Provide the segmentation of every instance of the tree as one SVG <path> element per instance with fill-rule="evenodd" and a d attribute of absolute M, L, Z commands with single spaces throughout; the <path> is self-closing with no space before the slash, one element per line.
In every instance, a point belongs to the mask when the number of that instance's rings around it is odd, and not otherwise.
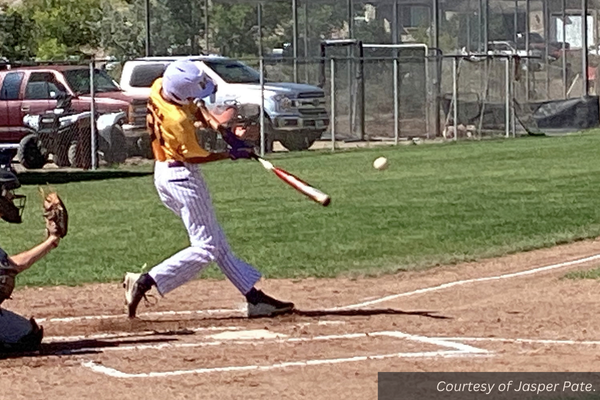
<path fill-rule="evenodd" d="M 145 45 L 144 40 L 145 36 L 143 19 L 140 19 L 136 12 L 135 7 L 123 1 L 117 0 L 102 0 L 100 6 L 95 12 L 95 16 L 93 24 L 94 30 L 98 35 L 99 47 L 109 54 L 118 58 L 123 58 L 133 55 L 143 53 Z"/>
<path fill-rule="evenodd" d="M 24 0 L 21 6 L 16 6 L 22 9 L 23 15 L 29 16 L 36 23 L 33 35 L 37 44 L 36 57 L 45 59 L 62 58 L 75 54 L 80 54 L 83 45 L 93 48 L 98 46 L 98 37 L 92 28 L 94 19 L 94 10 L 98 8 L 101 0 Z"/>
<path fill-rule="evenodd" d="M 13 60 L 22 60 L 29 59 L 34 56 L 33 49 L 34 46 L 33 31 L 34 22 L 14 9 L 5 5 L 0 7 L 0 56 Z"/>
<path fill-rule="evenodd" d="M 256 7 L 251 5 L 243 4 L 228 5 L 220 4 L 213 4 L 211 11 L 212 39 L 214 47 L 218 49 L 222 54 L 234 57 L 240 57 L 252 55 L 257 55 L 258 51 L 257 41 L 258 37 L 257 24 L 258 26 Z"/>

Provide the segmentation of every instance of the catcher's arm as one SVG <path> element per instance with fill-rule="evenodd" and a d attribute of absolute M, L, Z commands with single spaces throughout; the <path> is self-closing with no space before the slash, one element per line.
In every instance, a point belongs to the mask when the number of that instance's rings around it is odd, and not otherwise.
<path fill-rule="evenodd" d="M 30 249 L 21 253 L 9 257 L 9 261 L 17 274 L 25 270 L 48 254 L 52 249 L 58 246 L 60 239 L 58 236 L 50 235 L 45 241 Z"/>

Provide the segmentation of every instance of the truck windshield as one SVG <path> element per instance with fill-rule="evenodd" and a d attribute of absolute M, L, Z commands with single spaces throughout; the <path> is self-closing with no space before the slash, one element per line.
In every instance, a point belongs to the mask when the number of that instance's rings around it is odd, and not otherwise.
<path fill-rule="evenodd" d="M 72 70 L 66 70 L 64 73 L 66 79 L 75 93 L 80 94 L 90 94 L 90 72 L 86 69 L 74 69 Z M 94 72 L 94 89 L 96 93 L 121 91 L 120 89 L 111 77 L 106 72 L 95 69 Z"/>
<path fill-rule="evenodd" d="M 222 78 L 226 83 L 260 83 L 260 73 L 246 65 L 238 61 L 232 60 L 204 60 L 204 63 Z"/>

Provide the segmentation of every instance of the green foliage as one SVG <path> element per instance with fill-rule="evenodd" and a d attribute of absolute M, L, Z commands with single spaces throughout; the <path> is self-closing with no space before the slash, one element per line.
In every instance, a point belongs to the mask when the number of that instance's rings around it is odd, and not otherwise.
<path fill-rule="evenodd" d="M 83 45 L 92 49 L 96 48 L 98 44 L 98 38 L 92 28 L 93 16 L 93 10 L 99 7 L 99 0 L 63 0 L 59 1 L 45 0 L 24 0 L 21 6 L 24 14 L 30 15 L 35 24 L 34 37 L 36 38 L 37 46 L 36 57 L 44 59 L 59 56 L 63 53 L 76 54 L 80 53 Z"/>
<path fill-rule="evenodd" d="M 600 267 L 598 267 L 588 270 L 574 271 L 567 273 L 563 278 L 576 280 L 589 279 L 600 279 Z"/>
<path fill-rule="evenodd" d="M 342 31 L 347 24 L 347 10 L 339 5 L 336 5 L 311 3 L 308 12 L 308 34 L 309 52 L 308 56 L 319 56 L 319 43 L 324 39 L 332 38 L 334 33 Z M 307 19 L 303 12 L 300 15 L 300 24 L 304 25 Z"/>
<path fill-rule="evenodd" d="M 181 55 L 198 54 L 201 48 L 200 40 L 204 33 L 204 26 L 203 21 L 204 17 L 203 10 L 201 3 L 195 2 L 186 2 L 184 3 L 180 0 L 151 0 L 151 37 L 152 51 L 153 55 Z"/>
<path fill-rule="evenodd" d="M 226 5 L 220 4 L 214 4 L 211 15 L 211 19 L 214 25 L 212 35 L 214 46 L 219 49 L 222 54 L 234 57 L 241 57 L 247 55 L 256 55 L 258 51 L 257 40 L 258 39 L 256 7 L 245 4 Z"/>
<path fill-rule="evenodd" d="M 438 46 L 442 51 L 444 53 L 448 53 L 457 49 L 459 33 L 461 29 L 460 20 L 458 16 L 454 16 L 449 19 L 443 19 L 440 24 L 439 41 Z M 430 35 L 431 28 L 428 24 L 421 26 L 411 34 L 417 43 L 424 43 L 430 45 L 434 44 Z"/>
<path fill-rule="evenodd" d="M 122 58 L 130 55 L 143 54 L 145 46 L 145 38 L 143 18 L 140 18 L 140 13 L 136 12 L 136 7 L 130 7 L 127 3 L 116 0 L 102 0 L 98 9 L 94 10 L 94 21 L 92 24 L 95 31 L 98 35 L 99 45 L 102 48 L 108 53 L 118 58 Z"/>
<path fill-rule="evenodd" d="M 392 35 L 385 31 L 384 24 L 382 20 L 375 20 L 373 21 L 356 23 L 354 27 L 354 36 L 359 39 L 366 43 L 391 43 Z"/>
<path fill-rule="evenodd" d="M 67 59 L 69 55 L 74 52 L 68 48 L 66 44 L 62 43 L 61 44 L 57 38 L 43 38 L 38 40 L 37 57 L 35 58 L 42 60 L 63 60 Z"/>
<path fill-rule="evenodd" d="M 145 19 L 145 1 L 115 0 L 24 0 L 11 6 L 5 6 L 5 12 L 0 14 L 0 54 L 13 59 L 38 57 L 38 59 L 63 58 L 84 52 L 120 58 L 144 55 L 145 51 L 146 28 Z M 212 3 L 210 13 L 210 49 L 205 49 L 204 2 L 185 2 L 181 0 L 150 0 L 151 51 L 153 55 L 175 55 L 198 54 L 201 50 L 220 53 L 234 57 L 256 56 L 259 48 L 258 18 L 256 4 Z M 320 40 L 347 34 L 347 10 L 345 5 L 320 4 L 310 4 L 307 17 L 302 6 L 298 8 L 300 45 L 297 53 L 301 56 L 318 56 Z M 293 28 L 291 4 L 287 1 L 274 1 L 263 4 L 262 27 L 262 42 L 265 52 L 292 42 Z M 354 37 L 371 42 L 389 42 L 389 33 L 385 31 L 381 20 L 367 22 L 355 21 Z M 308 32 L 307 39 L 309 54 L 305 55 L 304 44 L 305 24 Z M 356 16 L 363 11 L 357 8 Z"/>
<path fill-rule="evenodd" d="M 17 10 L 1 4 L 0 9 L 0 55 L 10 59 L 28 59 L 34 56 L 34 47 L 33 30 L 34 22 L 28 16 L 24 15 Z"/>

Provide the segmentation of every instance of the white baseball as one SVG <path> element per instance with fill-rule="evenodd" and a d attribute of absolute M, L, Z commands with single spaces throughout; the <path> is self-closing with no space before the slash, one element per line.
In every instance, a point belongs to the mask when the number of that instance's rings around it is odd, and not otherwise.
<path fill-rule="evenodd" d="M 387 168 L 388 166 L 388 162 L 387 158 L 383 157 L 378 157 L 373 163 L 373 167 L 378 170 L 383 170 Z"/>

